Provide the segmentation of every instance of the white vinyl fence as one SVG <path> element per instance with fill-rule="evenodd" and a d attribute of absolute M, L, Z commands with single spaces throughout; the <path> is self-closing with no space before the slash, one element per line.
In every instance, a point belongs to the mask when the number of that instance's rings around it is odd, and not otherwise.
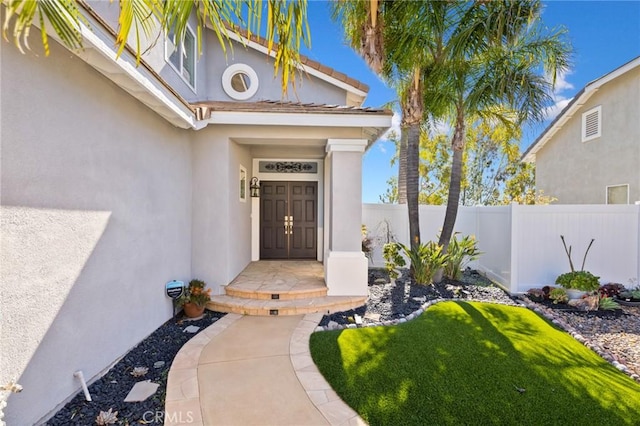
<path fill-rule="evenodd" d="M 503 286 L 512 293 L 524 293 L 530 288 L 553 284 L 558 275 L 571 270 L 559 235 L 564 235 L 567 246 L 572 245 L 572 258 L 575 269 L 580 269 L 585 252 L 592 238 L 595 240 L 587 257 L 584 269 L 600 277 L 601 283 L 617 282 L 628 287 L 638 285 L 640 277 L 640 205 L 567 205 L 525 206 L 513 204 L 508 206 L 482 207 L 460 207 L 454 230 L 462 235 L 474 235 L 483 254 L 469 266 L 479 270 Z M 389 235 L 404 244 L 408 243 L 408 222 L 406 205 L 364 204 L 362 221 L 374 241 L 373 266 L 384 266 L 381 250 Z M 421 241 L 436 240 L 442 226 L 445 212 L 445 206 L 420 206 Z"/>

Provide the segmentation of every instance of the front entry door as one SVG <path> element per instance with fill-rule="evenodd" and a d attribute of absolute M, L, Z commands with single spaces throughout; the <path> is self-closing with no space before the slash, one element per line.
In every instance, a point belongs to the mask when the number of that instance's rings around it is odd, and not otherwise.
<path fill-rule="evenodd" d="M 263 181 L 260 184 L 260 259 L 317 259 L 317 182 L 297 182 Z"/>

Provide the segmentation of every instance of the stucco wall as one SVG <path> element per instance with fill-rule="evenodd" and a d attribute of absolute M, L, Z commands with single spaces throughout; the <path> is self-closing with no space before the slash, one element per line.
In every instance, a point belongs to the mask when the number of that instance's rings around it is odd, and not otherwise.
<path fill-rule="evenodd" d="M 558 204 L 606 204 L 606 185 L 629 184 L 629 203 L 640 200 L 640 119 L 640 69 L 636 69 L 602 86 L 536 155 L 536 186 L 547 194 L 556 197 Z M 600 105 L 602 106 L 602 136 L 586 142 L 581 142 L 582 113 Z"/>
<path fill-rule="evenodd" d="M 189 142 L 192 132 L 176 129 L 67 51 L 52 43 L 50 57 L 20 54 L 5 42 L 1 48 L 1 132 L 2 232 L 0 293 L 2 297 L 0 383 L 15 377 L 25 390 L 9 399 L 5 417 L 10 425 L 30 425 L 80 389 L 73 373 L 80 369 L 88 379 L 98 374 L 172 315 L 171 301 L 164 295 L 164 284 L 171 279 L 190 279 L 191 221 L 191 152 Z"/>
<path fill-rule="evenodd" d="M 194 277 L 204 280 L 212 287 L 214 294 L 220 294 L 220 285 L 227 284 L 229 255 L 227 236 L 227 224 L 229 220 L 229 211 L 220 200 L 227 200 L 227 190 L 230 184 L 230 168 L 227 160 L 230 148 L 230 141 L 208 128 L 200 131 L 195 134 L 192 152 L 193 193 L 192 206 L 193 233 L 192 240 L 192 272 Z"/>
<path fill-rule="evenodd" d="M 228 281 L 230 281 L 238 275 L 247 265 L 251 260 L 251 200 L 249 187 L 251 178 L 254 174 L 252 168 L 252 161 L 249 148 L 245 145 L 240 145 L 232 141 L 230 148 L 229 165 L 230 182 L 228 196 L 229 222 L 227 228 L 229 245 L 228 249 L 230 254 L 229 260 Z M 240 201 L 240 181 L 239 177 L 240 171 L 240 164 L 247 170 L 246 191 L 246 199 L 244 202 Z"/>

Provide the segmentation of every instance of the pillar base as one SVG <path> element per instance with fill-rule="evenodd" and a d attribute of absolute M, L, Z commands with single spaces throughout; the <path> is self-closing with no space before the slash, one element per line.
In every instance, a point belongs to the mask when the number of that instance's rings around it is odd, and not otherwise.
<path fill-rule="evenodd" d="M 330 251 L 327 256 L 324 263 L 325 267 L 325 280 L 328 290 L 327 294 L 330 296 L 368 296 L 368 260 L 363 252 L 354 252 Z"/>

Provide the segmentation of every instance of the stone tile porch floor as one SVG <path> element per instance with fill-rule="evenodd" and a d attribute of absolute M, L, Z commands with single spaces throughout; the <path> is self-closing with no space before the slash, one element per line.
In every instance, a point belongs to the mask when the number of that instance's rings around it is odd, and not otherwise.
<path fill-rule="evenodd" d="M 272 293 L 285 293 L 293 298 L 304 297 L 326 296 L 327 290 L 324 279 L 324 271 L 323 266 L 320 262 L 303 260 L 290 260 L 284 261 L 270 260 L 266 261 L 262 260 L 250 263 L 227 287 L 227 294 L 242 293 L 255 298 L 269 298 Z"/>
<path fill-rule="evenodd" d="M 187 342 L 175 357 L 169 373 L 165 406 L 165 425 L 191 424 L 195 426 L 232 425 L 296 426 L 315 425 L 366 425 L 364 421 L 338 397 L 316 368 L 309 353 L 309 337 L 322 318 L 322 313 L 288 316 L 246 316 L 230 313 Z M 271 292 L 270 282 L 282 287 L 307 278 L 324 287 L 321 264 L 316 261 L 301 265 L 294 261 L 286 264 L 284 268 L 291 268 L 289 273 L 282 273 L 282 265 L 278 266 L 279 272 L 267 280 L 263 274 L 277 265 L 262 264 L 263 273 L 248 268 L 243 274 L 247 282 L 260 280 L 264 282 L 256 287 Z"/>

